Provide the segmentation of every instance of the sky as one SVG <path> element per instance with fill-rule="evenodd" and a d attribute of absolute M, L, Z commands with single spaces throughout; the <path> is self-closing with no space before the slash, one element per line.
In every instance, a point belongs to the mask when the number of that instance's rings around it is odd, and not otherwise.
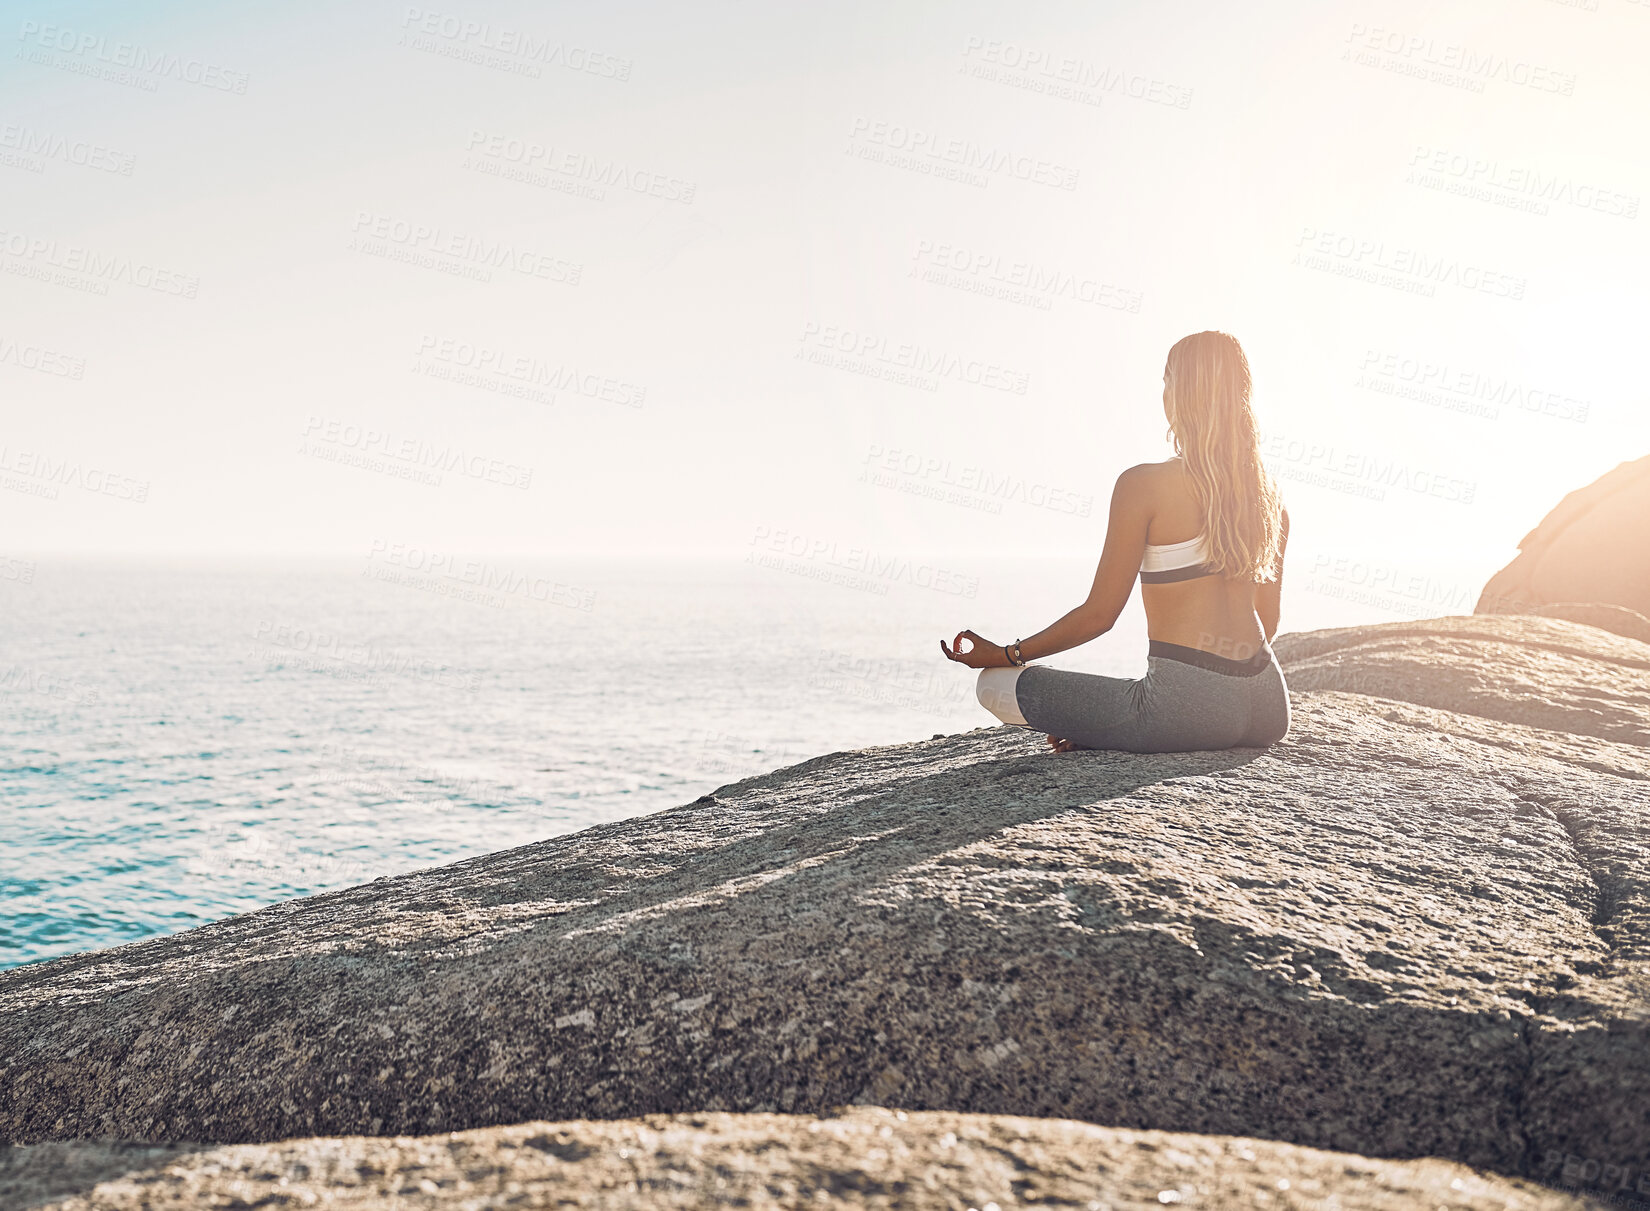
<path fill-rule="evenodd" d="M 0 556 L 363 556 L 385 541 L 493 555 L 558 557 L 922 552 L 955 567 L 1012 556 L 1099 556 L 1111 484 L 1126 466 L 1168 457 L 1160 387 L 1167 348 L 1192 331 L 1231 331 L 1248 351 L 1266 455 L 1292 512 L 1291 562 L 1347 590 L 1472 593 L 1562 495 L 1650 448 L 1642 354 L 1650 244 L 1642 209 L 1650 4 L 1636 0 L 1385 3 L 847 3 L 834 6 L 313 2 L 126 5 L 69 1 L 0 7 L 0 322 Z"/>

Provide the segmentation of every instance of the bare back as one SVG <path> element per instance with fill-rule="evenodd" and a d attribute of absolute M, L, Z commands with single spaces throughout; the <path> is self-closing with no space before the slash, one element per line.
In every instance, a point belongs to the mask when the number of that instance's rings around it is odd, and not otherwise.
<path fill-rule="evenodd" d="M 1141 596 L 1147 619 L 1148 637 L 1243 660 L 1257 651 L 1276 628 L 1281 580 L 1262 584 L 1221 576 L 1203 577 L 1163 583 L 1141 583 Z M 1203 519 L 1182 461 L 1176 458 L 1152 465 L 1145 485 L 1151 514 L 1146 541 L 1156 546 L 1188 541 L 1202 533 Z"/>

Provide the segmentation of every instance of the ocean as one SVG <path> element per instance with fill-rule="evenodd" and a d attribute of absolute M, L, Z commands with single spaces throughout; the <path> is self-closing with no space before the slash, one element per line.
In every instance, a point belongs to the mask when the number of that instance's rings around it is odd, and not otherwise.
<path fill-rule="evenodd" d="M 171 933 L 269 904 L 518 845 L 690 801 L 727 783 L 824 754 L 997 724 L 973 699 L 973 672 L 943 659 L 937 642 L 968 626 L 1001 643 L 1035 632 L 1083 599 L 1094 560 L 864 561 L 851 554 L 770 552 L 720 560 L 439 562 L 416 551 L 385 550 L 364 561 L 100 562 L 9 559 L 0 564 L 0 968 Z M 1126 677 L 1145 672 L 1145 629 L 1137 597 L 1111 634 L 1049 663 Z"/>

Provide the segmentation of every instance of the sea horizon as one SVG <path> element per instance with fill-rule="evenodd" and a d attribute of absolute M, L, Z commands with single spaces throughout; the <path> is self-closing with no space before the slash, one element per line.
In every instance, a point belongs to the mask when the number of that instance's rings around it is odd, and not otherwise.
<path fill-rule="evenodd" d="M 822 560 L 524 559 L 491 589 L 389 560 L 251 556 L 240 559 L 27 558 L 26 577 L 0 578 L 0 614 L 11 624 L 0 652 L 8 759 L 0 769 L 0 792 L 11 807 L 0 819 L 0 968 L 171 933 L 289 898 L 319 893 L 683 804 L 722 785 L 825 754 L 997 725 L 975 699 L 972 672 L 943 659 L 937 643 L 966 626 L 1005 642 L 1045 624 L 1078 600 L 1089 572 L 1079 557 L 970 560 L 965 575 L 934 561 L 882 578 Z M 1044 663 L 1122 677 L 1145 672 L 1145 630 L 1137 598 L 1109 635 Z M 1385 614 L 1301 589 L 1323 626 L 1393 618 L 1410 602 L 1394 594 Z"/>

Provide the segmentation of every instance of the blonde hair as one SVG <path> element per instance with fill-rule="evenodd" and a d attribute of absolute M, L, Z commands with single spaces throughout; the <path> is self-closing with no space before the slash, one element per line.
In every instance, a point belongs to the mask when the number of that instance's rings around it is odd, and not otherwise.
<path fill-rule="evenodd" d="M 1203 517 L 1210 566 L 1225 576 L 1268 582 L 1277 576 L 1282 537 L 1281 498 L 1275 482 L 1262 464 L 1258 430 L 1251 403 L 1252 381 L 1248 361 L 1238 341 L 1226 332 L 1205 331 L 1182 338 L 1170 349 L 1166 364 L 1165 398 L 1175 450 L 1182 457 Z"/>

